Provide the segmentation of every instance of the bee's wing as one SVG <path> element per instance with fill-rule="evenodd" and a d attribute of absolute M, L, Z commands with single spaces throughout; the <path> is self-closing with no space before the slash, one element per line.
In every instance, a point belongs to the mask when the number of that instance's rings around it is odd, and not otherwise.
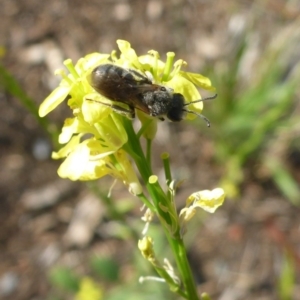
<path fill-rule="evenodd" d="M 153 92 L 161 88 L 161 86 L 152 83 L 150 79 L 145 76 L 137 71 L 133 70 L 127 70 L 117 66 L 109 64 L 105 65 L 101 65 L 93 71 L 94 77 L 92 82 L 92 86 L 96 89 L 95 90 L 107 98 L 111 100 L 116 101 L 127 104 L 131 109 L 136 108 L 142 111 L 147 114 L 149 114 L 149 107 L 145 103 L 144 98 L 144 94 Z"/>

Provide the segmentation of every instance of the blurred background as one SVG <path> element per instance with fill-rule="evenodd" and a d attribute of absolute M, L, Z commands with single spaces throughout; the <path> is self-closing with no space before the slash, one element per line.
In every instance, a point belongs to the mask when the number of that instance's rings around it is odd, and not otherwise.
<path fill-rule="evenodd" d="M 84 55 L 97 51 L 108 53 L 117 48 L 115 41 L 119 39 L 128 40 L 139 56 L 152 49 L 158 50 L 164 61 L 166 52 L 174 50 L 177 59 L 181 58 L 188 62 L 186 70 L 210 77 L 218 93 L 218 98 L 205 103 L 204 115 L 210 119 L 212 127 L 208 129 L 202 119 L 177 124 L 165 122 L 160 123 L 155 146 L 154 169 L 158 175 L 162 174 L 160 155 L 164 150 L 170 153 L 174 177 L 185 180 L 176 197 L 177 207 L 182 207 L 187 196 L 194 191 L 222 186 L 228 194 L 225 204 L 214 214 L 200 213 L 190 226 L 185 238 L 191 263 L 200 292 L 206 291 L 215 299 L 300 299 L 300 187 L 300 121 L 300 0 L 268 0 L 264 1 L 146 0 L 103 0 L 75 1 L 1 0 L 0 51 L 0 245 L 0 299 L 28 300 L 107 299 L 176 299 L 163 284 L 148 282 L 139 285 L 138 277 L 155 274 L 136 248 L 142 229 L 140 203 L 119 184 L 114 187 L 111 198 L 106 197 L 113 180 L 109 177 L 89 184 L 59 179 L 56 172 L 60 162 L 50 160 L 51 151 L 56 148 L 53 137 L 69 112 L 64 105 L 42 120 L 36 118 L 37 107 L 59 82 L 53 71 L 63 67 L 63 59 L 70 58 L 75 62 Z M 153 223 L 150 234 L 154 237 L 157 254 L 171 259 L 158 225 Z"/>

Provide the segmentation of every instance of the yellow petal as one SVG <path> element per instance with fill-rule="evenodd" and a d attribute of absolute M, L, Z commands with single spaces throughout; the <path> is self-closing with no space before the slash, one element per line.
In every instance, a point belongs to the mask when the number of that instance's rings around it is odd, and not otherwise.
<path fill-rule="evenodd" d="M 88 147 L 83 143 L 81 143 L 74 149 L 60 166 L 58 170 L 58 175 L 62 178 L 68 178 L 72 180 L 78 180 L 82 175 L 89 161 L 89 156 L 90 152 Z"/>
<path fill-rule="evenodd" d="M 220 206 L 222 205 L 225 199 L 225 194 L 224 190 L 220 188 L 215 189 L 211 191 L 209 190 L 205 190 L 194 193 L 190 196 L 188 201 L 194 201 L 193 207 L 200 207 L 206 211 L 212 213 Z"/>
<path fill-rule="evenodd" d="M 142 254 L 146 259 L 152 259 L 154 258 L 153 241 L 151 237 L 146 236 L 142 238 L 144 239 L 139 240 L 138 243 L 138 247 Z"/>
<path fill-rule="evenodd" d="M 85 121 L 90 124 L 93 124 L 100 121 L 100 120 L 105 118 L 110 114 L 112 113 L 112 109 L 108 106 L 111 105 L 111 101 L 108 100 L 104 97 L 99 94 L 92 93 L 94 94 L 89 94 L 84 97 L 84 99 L 81 109 L 82 107 L 82 113 Z"/>
<path fill-rule="evenodd" d="M 131 48 L 131 44 L 128 42 L 124 40 L 119 40 L 121 39 L 117 40 L 117 44 L 122 54 L 123 55 L 128 59 L 134 59 L 134 60 L 138 58 L 136 53 L 134 49 Z"/>
<path fill-rule="evenodd" d="M 67 118 L 64 123 L 61 134 L 59 136 L 59 142 L 60 144 L 64 144 L 68 142 L 76 131 L 76 129 L 78 126 L 78 119 L 76 118 Z"/>
<path fill-rule="evenodd" d="M 75 298 L 75 300 L 102 300 L 103 298 L 103 292 L 98 283 L 95 282 L 92 278 L 88 277 L 81 278 L 79 290 L 76 295 Z"/>
<path fill-rule="evenodd" d="M 79 74 L 81 74 L 85 71 L 92 69 L 102 64 L 109 62 L 109 60 L 110 54 L 92 53 L 87 55 L 83 58 L 79 59 L 75 66 L 76 69 Z"/>
<path fill-rule="evenodd" d="M 68 143 L 57 152 L 53 152 L 52 154 L 52 158 L 54 159 L 58 159 L 63 158 L 69 155 L 69 153 L 71 153 L 80 142 L 82 135 L 75 135 L 77 136 L 73 136 Z"/>
<path fill-rule="evenodd" d="M 175 76 L 171 79 L 171 80 L 166 83 L 166 85 L 172 88 L 173 88 L 175 93 L 179 93 L 183 95 L 187 103 L 188 102 L 189 102 L 202 99 L 199 93 L 199 92 L 195 86 L 195 85 L 190 82 L 190 81 L 179 75 Z M 196 103 L 198 104 L 194 104 L 194 107 L 200 111 L 203 109 L 203 103 L 201 102 Z"/>
<path fill-rule="evenodd" d="M 95 126 L 99 134 L 107 147 L 111 149 L 115 149 L 116 150 L 120 148 L 126 143 L 128 138 L 127 135 L 126 131 L 122 125 L 122 123 L 119 119 L 118 120 L 119 116 L 114 116 L 117 115 L 113 113 L 106 118 L 95 124 Z"/>
<path fill-rule="evenodd" d="M 124 67 L 131 68 L 133 68 L 131 67 L 141 70 L 143 69 L 141 64 L 138 59 L 138 57 L 134 49 L 132 48 L 131 47 L 130 43 L 124 40 L 117 40 L 117 43 L 121 53 L 120 59 L 115 63 L 120 64 Z"/>
<path fill-rule="evenodd" d="M 183 208 L 180 212 L 179 216 L 181 223 L 189 221 L 194 216 L 196 212 L 195 208 L 192 205 L 191 207 L 185 208 Z"/>
<path fill-rule="evenodd" d="M 69 93 L 71 88 L 69 85 L 61 85 L 53 91 L 43 102 L 40 106 L 39 109 L 39 116 L 42 117 L 46 116 L 47 114 L 56 108 L 59 104 L 65 100 Z"/>
<path fill-rule="evenodd" d="M 140 62 L 143 66 L 144 69 L 148 71 L 152 71 L 152 68 L 155 67 L 157 68 L 158 72 L 158 73 L 162 73 L 164 69 L 165 65 L 166 64 L 162 61 L 158 59 L 157 59 L 152 55 L 146 54 L 148 55 L 143 55 L 138 57 L 138 58 Z M 157 66 L 155 65 L 157 62 Z"/>
<path fill-rule="evenodd" d="M 195 85 L 204 89 L 212 91 L 215 91 L 215 89 L 211 84 L 211 83 L 210 79 L 200 74 L 187 72 L 180 71 L 180 75 L 185 78 L 189 81 L 193 83 Z"/>
<path fill-rule="evenodd" d="M 143 190 L 136 173 L 125 151 L 121 150 L 119 150 L 119 151 L 115 153 L 116 161 L 117 159 L 118 163 L 122 169 L 121 171 L 120 169 L 119 175 L 122 179 L 124 183 L 128 188 L 129 192 L 134 195 L 138 195 L 142 194 Z"/>
<path fill-rule="evenodd" d="M 90 150 L 85 141 L 77 146 L 70 154 L 61 165 L 58 170 L 58 175 L 62 178 L 68 178 L 73 181 L 80 180 L 94 180 L 102 177 L 110 173 L 110 170 L 106 166 L 105 161 L 100 159 L 94 161 L 90 159 Z"/>

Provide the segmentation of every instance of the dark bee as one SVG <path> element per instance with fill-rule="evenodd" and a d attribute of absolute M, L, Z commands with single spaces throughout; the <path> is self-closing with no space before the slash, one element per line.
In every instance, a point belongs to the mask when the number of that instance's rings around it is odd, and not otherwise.
<path fill-rule="evenodd" d="M 115 104 L 100 103 L 110 106 L 114 110 L 129 117 L 134 118 L 136 108 L 147 114 L 154 117 L 157 117 L 163 121 L 165 116 L 171 121 L 178 122 L 183 119 L 185 113 L 192 113 L 197 115 L 204 119 L 209 127 L 210 123 L 208 119 L 202 115 L 184 108 L 193 103 L 215 98 L 216 95 L 212 97 L 187 103 L 186 104 L 183 95 L 177 93 L 173 93 L 173 89 L 168 87 L 152 83 L 149 78 L 132 69 L 127 69 L 111 64 L 103 64 L 95 68 L 92 72 L 89 80 L 91 85 L 98 93 L 115 102 L 125 103 L 129 108 L 129 110 Z"/>

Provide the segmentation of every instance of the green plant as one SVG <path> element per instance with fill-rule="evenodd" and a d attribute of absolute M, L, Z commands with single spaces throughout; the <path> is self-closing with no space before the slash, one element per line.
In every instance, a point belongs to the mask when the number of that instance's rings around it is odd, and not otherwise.
<path fill-rule="evenodd" d="M 38 107 L 33 100 L 33 99 L 28 96 L 24 90 L 17 81 L 4 66 L 0 64 L 0 83 L 4 90 L 13 96 L 17 98 L 20 103 L 27 109 L 36 120 L 43 129 L 48 133 L 51 138 L 54 145 L 57 145 L 57 141 L 58 133 L 56 126 L 54 124 L 50 124 L 47 118 L 40 118 L 38 112 Z"/>
<path fill-rule="evenodd" d="M 282 267 L 282 269 L 280 278 L 278 280 L 278 289 L 279 295 L 281 300 L 288 300 L 293 299 L 293 290 L 296 284 L 296 272 L 294 262 L 291 256 L 287 253 L 283 256 Z"/>
<path fill-rule="evenodd" d="M 212 128 L 214 142 L 215 156 L 224 168 L 222 186 L 230 196 L 235 197 L 239 194 L 238 187 L 245 180 L 244 171 L 247 165 L 248 172 L 253 169 L 253 165 L 264 171 L 259 173 L 269 174 L 277 186 L 286 197 L 296 205 L 300 205 L 300 190 L 295 180 L 287 168 L 284 157 L 288 148 L 293 144 L 297 125 L 297 116 L 293 116 L 292 112 L 296 105 L 294 99 L 299 88 L 300 72 L 296 64 L 292 69 L 288 64 L 289 58 L 287 48 L 295 41 L 299 41 L 298 22 L 297 22 L 277 35 L 275 40 L 259 55 L 252 71 L 245 76 L 244 65 L 252 46 L 250 36 L 245 32 L 242 36 L 241 41 L 223 63 L 222 68 L 215 68 L 211 76 L 218 87 L 219 96 L 211 110 L 209 116 L 213 124 Z M 287 133 L 294 132 L 294 136 Z"/>
<path fill-rule="evenodd" d="M 65 61 L 69 74 L 61 70 L 57 72 L 63 78 L 60 84 L 45 100 L 40 107 L 39 114 L 43 117 L 54 109 L 67 98 L 73 117 L 66 119 L 58 142 L 65 145 L 51 156 L 55 159 L 65 159 L 57 171 L 60 177 L 69 179 L 90 181 L 109 175 L 124 183 L 130 193 L 140 199 L 145 206 L 144 215 L 142 219 L 145 223 L 142 237 L 138 243 L 138 247 L 145 259 L 152 265 L 159 277 L 148 276 L 142 277 L 140 281 L 154 280 L 166 283 L 171 291 L 186 299 L 199 299 L 187 255 L 183 237 L 187 229 L 187 224 L 194 215 L 199 207 L 212 213 L 223 203 L 225 196 L 224 191 L 220 188 L 195 192 L 188 197 L 184 208 L 178 213 L 175 203 L 175 192 L 180 183 L 173 180 L 170 168 L 169 154 L 165 153 L 161 156 L 164 166 L 167 189 L 163 189 L 152 169 L 151 163 L 152 151 L 152 142 L 156 134 L 158 119 L 150 116 L 157 113 L 154 107 L 160 105 L 163 100 L 168 113 L 172 109 L 178 109 L 181 114 L 184 110 L 185 105 L 181 105 L 173 99 L 185 99 L 188 106 L 188 117 L 192 118 L 203 109 L 202 102 L 193 100 L 201 98 L 196 86 L 210 90 L 214 90 L 209 79 L 199 74 L 185 72 L 180 69 L 186 63 L 181 60 L 176 61 L 172 70 L 175 53 L 168 52 L 166 64 L 160 60 L 157 52 L 152 50 L 148 55 L 138 56 L 127 41 L 117 40 L 121 54 L 119 58 L 114 51 L 111 55 L 107 54 L 94 53 L 81 58 L 75 66 L 70 59 Z M 113 73 L 105 74 L 105 80 L 109 79 L 112 86 L 109 91 L 117 90 L 125 82 L 126 93 L 138 91 L 138 100 L 142 97 L 146 97 L 148 102 L 133 103 L 140 109 L 137 111 L 142 127 L 136 133 L 131 121 L 123 115 L 133 115 L 132 108 L 133 93 L 125 103 L 129 104 L 129 108 L 123 107 L 124 103 L 114 102 L 95 91 L 91 86 L 96 86 L 93 81 L 92 74 L 97 66 L 105 64 L 111 69 L 112 62 L 117 66 L 128 67 L 135 70 L 129 73 L 123 69 L 113 69 Z M 148 235 L 148 229 L 155 215 L 158 219 L 174 258 L 176 269 L 172 266 L 171 260 L 166 258 L 162 259 L 157 255 L 154 245 L 155 237 Z M 152 102 L 154 93 L 149 96 L 149 88 L 156 90 L 159 96 L 167 97 Z M 141 74 L 150 74 L 155 85 Z M 143 137 L 146 141 L 146 150 L 140 145 Z M 100 81 L 103 74 L 106 67 L 100 70 Z M 162 114 L 158 112 L 158 117 L 163 118 Z M 118 81 L 118 76 L 123 77 Z M 138 171 L 133 166 L 133 161 Z M 148 114 L 139 111 L 147 112 L 149 108 Z"/>

